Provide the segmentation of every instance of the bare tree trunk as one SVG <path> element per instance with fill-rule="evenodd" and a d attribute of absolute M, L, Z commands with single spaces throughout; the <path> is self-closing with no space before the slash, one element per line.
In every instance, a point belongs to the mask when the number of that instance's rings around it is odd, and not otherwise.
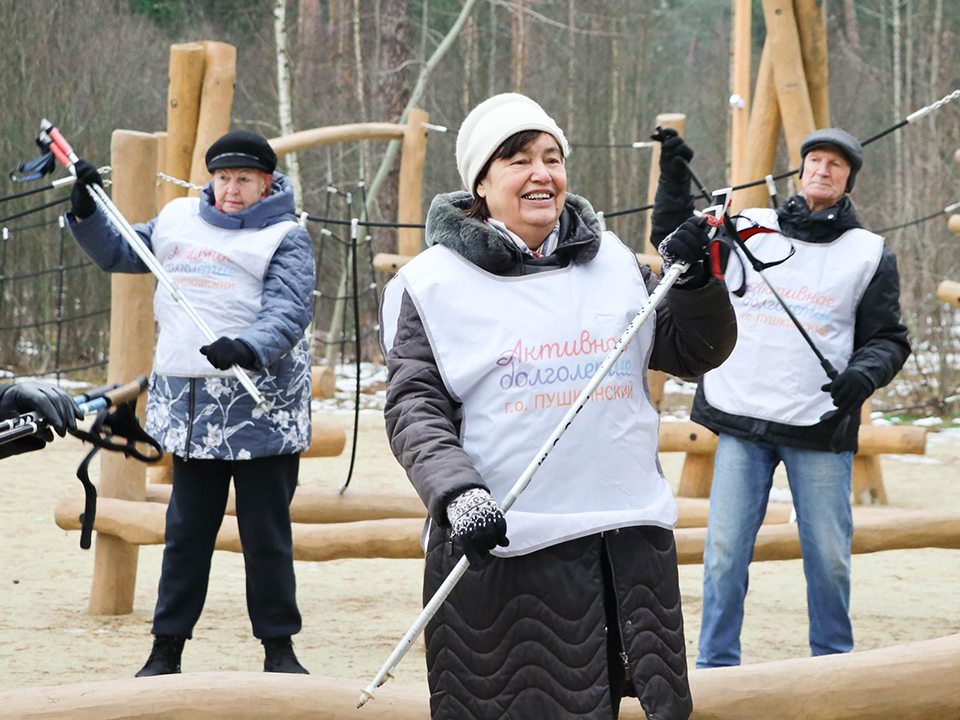
<path fill-rule="evenodd" d="M 860 48 L 860 38 L 855 0 L 843 0 L 844 4 L 845 26 L 847 41 L 852 49 L 859 52 Z"/>
<path fill-rule="evenodd" d="M 319 66 L 318 58 L 322 43 L 320 37 L 321 19 L 320 0 L 299 0 L 298 7 L 297 34 L 297 49 L 296 78 L 297 96 L 300 112 L 316 112 L 317 89 L 320 84 L 316 82 Z"/>
<path fill-rule="evenodd" d="M 355 94 L 359 109 L 359 122 L 365 122 L 368 117 L 366 105 L 364 89 L 364 74 L 361 44 L 360 17 L 360 4 L 359 0 L 354 0 L 353 5 L 353 36 L 355 71 Z"/>
<path fill-rule="evenodd" d="M 429 0 L 422 0 L 420 38 L 421 42 L 420 51 L 420 61 L 425 63 L 427 56 L 427 42 L 429 30 Z"/>
<path fill-rule="evenodd" d="M 497 85 L 496 81 L 497 73 L 496 59 L 497 41 L 497 26 L 496 3 L 490 2 L 490 49 L 488 63 L 487 92 L 488 97 L 496 94 L 496 89 Z"/>
<path fill-rule="evenodd" d="M 389 122 L 400 122 L 410 94 L 410 89 L 406 80 L 405 63 L 409 58 L 408 25 L 407 20 L 411 0 L 384 0 L 381 10 L 382 16 L 382 36 L 380 78 L 378 88 L 378 96 L 381 120 Z M 382 218 L 391 221 L 395 220 L 398 206 L 398 190 L 399 168 L 390 169 L 377 196 Z M 396 245 L 396 237 L 385 233 L 379 235 L 376 250 L 380 252 L 392 252 Z"/>
<path fill-rule="evenodd" d="M 897 121 L 903 117 L 902 106 L 902 81 L 901 54 L 902 50 L 900 0 L 891 0 L 892 18 L 893 94 L 893 116 Z M 897 210 L 897 215 L 902 216 L 904 209 L 903 184 L 903 134 L 894 132 L 895 158 L 894 181 L 895 200 L 893 205 Z"/>
<path fill-rule="evenodd" d="M 612 147 L 616 140 L 616 134 L 619 121 L 620 91 L 619 48 L 620 41 L 618 37 L 614 37 L 611 42 L 611 73 L 610 82 L 612 86 L 611 97 L 611 109 L 608 126 L 608 141 L 611 146 L 609 150 L 609 174 L 611 191 L 607 211 L 619 209 L 619 201 L 618 148 Z"/>
<path fill-rule="evenodd" d="M 468 113 L 471 108 L 471 94 L 470 89 L 473 72 L 473 58 L 474 60 L 473 48 L 476 43 L 475 33 L 476 33 L 476 20 L 471 16 L 467 21 L 463 31 L 463 69 L 462 94 L 461 98 L 464 116 Z"/>
<path fill-rule="evenodd" d="M 575 95 L 574 90 L 576 83 L 572 81 L 575 76 L 576 66 L 575 0 L 569 0 L 567 21 L 568 27 L 568 54 L 566 91 L 567 89 L 566 104 L 567 108 L 566 127 L 566 133 L 571 137 L 575 137 L 574 122 Z"/>
<path fill-rule="evenodd" d="M 516 0 L 512 23 L 513 61 L 513 90 L 518 93 L 522 92 L 525 44 L 525 25 L 524 0 Z"/>
<path fill-rule="evenodd" d="M 286 19 L 286 0 L 274 0 L 274 22 L 278 87 L 278 111 L 282 135 L 291 135 L 294 131 L 292 115 L 291 88 L 289 69 L 289 59 L 287 51 L 287 38 L 285 25 Z M 298 158 L 296 153 L 289 153 L 284 156 L 284 161 L 288 177 L 293 185 L 296 209 L 298 213 L 302 211 L 302 188 Z"/>
<path fill-rule="evenodd" d="M 928 95 L 928 102 L 934 102 L 939 97 L 940 49 L 943 38 L 943 0 L 936 0 L 935 5 L 933 26 L 931 37 L 930 88 Z M 936 113 L 930 113 L 931 128 L 935 131 L 936 127 Z"/>

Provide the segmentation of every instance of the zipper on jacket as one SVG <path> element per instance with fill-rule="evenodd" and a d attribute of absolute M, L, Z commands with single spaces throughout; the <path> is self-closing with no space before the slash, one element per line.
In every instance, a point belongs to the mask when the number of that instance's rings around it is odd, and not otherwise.
<path fill-rule="evenodd" d="M 188 423 L 188 428 L 186 438 L 184 459 L 189 461 L 190 449 L 190 445 L 195 415 L 195 388 L 196 378 L 190 378 Z"/>
<path fill-rule="evenodd" d="M 620 616 L 621 608 L 616 588 L 616 582 L 614 569 L 607 542 L 606 533 L 602 534 L 603 550 L 610 574 L 611 588 L 613 592 L 617 612 L 616 624 L 621 643 L 621 650 L 619 656 L 623 664 L 625 681 L 629 683 L 632 679 L 628 656 L 626 650 L 625 640 L 620 620 Z"/>

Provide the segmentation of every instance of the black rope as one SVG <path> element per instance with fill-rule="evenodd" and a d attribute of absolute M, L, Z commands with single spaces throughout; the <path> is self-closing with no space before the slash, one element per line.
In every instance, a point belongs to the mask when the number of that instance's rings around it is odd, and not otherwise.
<path fill-rule="evenodd" d="M 652 209 L 655 206 L 652 204 L 642 206 L 623 210 L 604 213 L 604 219 L 626 215 L 635 213 L 644 212 Z"/>
<path fill-rule="evenodd" d="M 347 477 L 340 489 L 341 493 L 347 489 L 352 478 L 355 466 L 359 429 L 359 423 L 361 384 L 362 338 L 361 336 L 359 294 L 358 249 L 359 233 L 357 237 L 353 237 L 351 261 L 352 268 L 353 304 L 355 343 L 355 371 L 356 375 L 355 394 L 354 425 L 350 463 Z"/>
<path fill-rule="evenodd" d="M 0 218 L 0 224 L 44 210 L 64 203 L 70 201 L 70 196 L 68 195 L 59 199 L 33 208 L 19 213 L 2 218 Z"/>
<path fill-rule="evenodd" d="M 375 221 L 361 221 L 358 225 L 368 227 L 403 228 L 424 228 L 425 224 L 407 223 L 395 223 Z M 351 226 L 351 220 L 341 220 L 329 218 L 313 216 L 308 214 L 307 221 L 336 225 Z M 344 241 L 344 245 L 351 245 L 351 241 Z"/>
<path fill-rule="evenodd" d="M 52 184 L 48 184 L 48 185 L 16 193 L 2 197 L 0 197 L 0 203 L 48 191 L 56 187 Z"/>
<path fill-rule="evenodd" d="M 591 149 L 614 148 L 621 148 L 642 149 L 637 147 L 632 143 L 586 143 L 573 142 L 569 143 L 569 148 L 586 148 Z"/>
<path fill-rule="evenodd" d="M 91 261 L 83 261 L 71 265 L 61 266 L 59 265 L 55 267 L 37 271 L 15 275 L 3 276 L 6 281 L 29 279 L 63 271 L 70 271 L 87 267 L 95 264 Z"/>
<path fill-rule="evenodd" d="M 36 223 L 28 224 L 30 225 L 14 226 L 7 227 L 11 233 L 21 232 L 45 227 L 59 223 L 59 218 L 53 218 Z"/>
<path fill-rule="evenodd" d="M 57 320 L 41 321 L 19 325 L 11 326 L 0 326 L 0 331 L 12 331 L 37 328 L 51 325 L 63 322 L 63 323 L 76 321 L 110 313 L 111 309 L 109 307 L 98 310 Z"/>
<path fill-rule="evenodd" d="M 941 210 L 937 212 L 918 219 L 914 220 L 898 225 L 880 229 L 873 232 L 881 234 L 898 230 L 924 223 L 946 214 L 946 211 Z"/>

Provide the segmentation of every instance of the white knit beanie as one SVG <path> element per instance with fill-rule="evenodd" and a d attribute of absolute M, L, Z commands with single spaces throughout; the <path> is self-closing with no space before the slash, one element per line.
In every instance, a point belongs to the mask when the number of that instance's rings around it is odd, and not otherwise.
<path fill-rule="evenodd" d="M 472 193 L 477 176 L 485 164 L 505 140 L 516 133 L 528 130 L 539 130 L 550 134 L 557 140 L 565 157 L 569 156 L 570 150 L 563 132 L 556 123 L 533 99 L 517 93 L 504 93 L 489 98 L 474 108 L 463 121 L 457 137 L 456 156 L 458 170 L 465 188 Z"/>

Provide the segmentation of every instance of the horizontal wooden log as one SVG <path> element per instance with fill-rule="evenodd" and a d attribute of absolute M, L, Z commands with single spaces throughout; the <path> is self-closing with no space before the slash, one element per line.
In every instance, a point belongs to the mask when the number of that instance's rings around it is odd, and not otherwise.
<path fill-rule="evenodd" d="M 651 253 L 637 253 L 636 255 L 640 263 L 641 263 L 649 267 L 655 274 L 659 275 L 662 267 L 662 259 L 659 254 Z"/>
<path fill-rule="evenodd" d="M 419 541 L 423 521 L 417 518 L 402 518 L 326 524 L 293 523 L 294 557 L 299 560 L 320 561 L 347 558 L 423 558 Z M 855 508 L 852 553 L 859 554 L 901 549 L 932 548 L 960 549 L 960 513 Z M 95 528 L 98 532 L 118 537 L 131 544 L 163 544 L 165 506 L 159 503 L 141 502 L 104 498 L 98 504 Z M 760 561 L 796 559 L 801 557 L 797 526 L 775 522 L 771 521 L 759 530 L 753 560 Z M 698 564 L 702 562 L 706 530 L 702 527 L 680 527 L 675 531 L 679 564 Z M 59 502 L 56 509 L 56 520 L 59 527 L 68 530 L 79 530 L 82 498 L 72 497 Z M 227 516 L 216 542 L 216 549 L 240 552 L 241 548 L 235 517 Z M 778 507 L 773 513 L 783 513 Z"/>
<path fill-rule="evenodd" d="M 956 683 L 956 670 L 960 665 L 960 635 L 853 653 L 795 659 L 708 670 L 689 669 L 694 708 L 691 720 L 887 720 L 923 720 L 960 717 L 960 683 Z M 354 707 L 360 690 L 369 680 L 266 673 L 231 673 L 206 672 L 34 688 L 4 692 L 0 720 L 272 720 L 345 720 L 359 717 L 388 720 L 428 720 L 428 698 L 425 688 L 391 683 L 377 690 L 377 697 L 359 711 Z M 620 714 L 621 720 L 643 720 L 646 716 L 636 699 L 624 698 Z"/>
<path fill-rule="evenodd" d="M 861 425 L 859 432 L 859 454 L 866 455 L 893 454 L 925 454 L 926 442 L 926 431 L 923 427 Z M 692 421 L 666 422 L 660 424 L 660 452 L 714 453 L 717 445 L 717 436 L 706 428 Z"/>
<path fill-rule="evenodd" d="M 362 140 L 402 140 L 407 126 L 389 123 L 359 123 L 310 129 L 301 131 L 285 136 L 270 139 L 269 142 L 278 156 L 325 144 Z"/>
<path fill-rule="evenodd" d="M 944 280 L 938 285 L 937 292 L 937 298 L 942 302 L 948 303 L 956 307 L 960 307 L 960 282 Z"/>
<path fill-rule="evenodd" d="M 341 495 L 336 489 L 313 486 L 299 486 L 290 505 L 291 520 L 296 523 L 334 523 L 393 518 L 425 518 L 426 512 L 421 500 L 412 492 L 407 493 L 371 492 L 358 489 L 351 489 Z M 147 484 L 146 498 L 148 502 L 169 503 L 172 488 L 168 485 L 157 485 Z M 231 487 L 226 513 L 235 516 L 235 490 Z"/>
<path fill-rule="evenodd" d="M 854 531 L 851 548 L 853 554 L 864 554 L 892 550 L 926 548 L 960 549 L 960 513 L 864 508 L 858 507 L 853 509 Z M 754 561 L 768 561 L 798 559 L 802 557 L 797 525 L 771 524 L 759 529 L 754 554 Z M 702 564 L 706 532 L 706 528 L 690 528 L 675 530 L 679 564 Z"/>
<path fill-rule="evenodd" d="M 411 260 L 414 256 L 384 253 L 377 253 L 374 257 L 373 262 L 374 268 L 378 271 L 388 273 L 395 273 L 402 267 Z"/>
<path fill-rule="evenodd" d="M 328 366 L 314 366 L 312 369 L 312 399 L 328 399 L 334 397 L 335 392 L 336 374 L 333 368 Z"/>
<path fill-rule="evenodd" d="M 323 561 L 348 558 L 423 558 L 419 535 L 423 524 L 421 519 L 385 519 L 380 520 L 345 523 L 315 524 L 293 523 L 294 560 Z M 98 532 L 117 537 L 134 545 L 163 544 L 166 506 L 159 503 L 124 501 L 105 497 L 98 504 L 94 528 Z M 72 497 L 58 502 L 55 514 L 57 525 L 66 530 L 80 529 L 79 517 L 83 510 L 82 497 Z M 226 516 L 216 540 L 216 550 L 242 552 L 236 517 Z"/>
<path fill-rule="evenodd" d="M 302 458 L 327 457 L 336 457 L 342 452 L 346 442 L 346 433 L 344 429 L 327 423 L 319 422 L 315 418 L 312 423 L 312 436 L 310 448 L 300 454 Z M 173 454 L 165 452 L 162 458 L 156 463 L 150 465 L 150 467 L 159 468 L 172 467 Z"/>
<path fill-rule="evenodd" d="M 709 514 L 709 502 L 708 498 L 690 497 L 675 497 L 678 508 L 678 517 L 677 528 L 706 528 Z M 791 515 L 792 505 L 787 503 L 769 503 L 768 507 L 762 524 L 783 524 L 788 523 Z"/>

